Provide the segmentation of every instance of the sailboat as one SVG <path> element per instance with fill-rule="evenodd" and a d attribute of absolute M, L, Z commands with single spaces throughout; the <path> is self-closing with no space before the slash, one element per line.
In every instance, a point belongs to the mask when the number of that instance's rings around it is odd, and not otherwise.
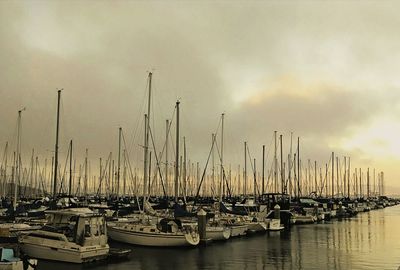
<path fill-rule="evenodd" d="M 163 246 L 167 247 L 176 246 L 194 246 L 199 244 L 200 240 L 196 227 L 189 224 L 182 224 L 181 220 L 162 217 L 158 217 L 154 215 L 154 211 L 147 202 L 146 196 L 148 195 L 147 186 L 148 186 L 147 179 L 148 163 L 147 165 L 150 123 L 151 82 L 153 73 L 149 72 L 149 88 L 148 111 L 146 116 L 145 114 L 145 135 L 144 158 L 144 189 L 143 193 L 144 201 L 144 208 L 147 208 L 147 213 L 143 212 L 140 218 L 136 221 L 124 222 L 109 222 L 107 226 L 108 228 L 109 237 L 113 240 L 130 244 L 148 246 Z M 176 115 L 177 119 L 177 148 L 179 144 L 179 101 L 177 101 L 176 106 L 177 111 Z M 179 157 L 179 148 L 175 153 Z M 117 173 L 117 177 L 119 177 L 119 173 Z M 177 191 L 177 182 L 176 184 L 175 182 Z"/>
<path fill-rule="evenodd" d="M 182 224 L 178 219 L 160 218 L 155 219 L 143 217 L 139 222 L 117 222 L 108 224 L 108 231 L 110 238 L 116 241 L 137 245 L 150 246 L 162 246 L 166 247 L 179 246 L 194 246 L 199 244 L 200 239 L 198 234 L 194 227 Z"/>

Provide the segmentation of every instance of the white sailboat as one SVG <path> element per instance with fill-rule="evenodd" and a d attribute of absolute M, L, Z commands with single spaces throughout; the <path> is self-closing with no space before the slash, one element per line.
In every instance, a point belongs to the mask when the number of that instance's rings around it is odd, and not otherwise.
<path fill-rule="evenodd" d="M 199 244 L 200 238 L 196 228 L 188 225 L 182 225 L 180 221 L 176 219 L 170 219 L 164 218 L 160 220 L 148 219 L 146 223 L 144 218 L 137 222 L 124 222 L 108 223 L 108 233 L 110 238 L 116 241 L 137 245 L 148 246 L 161 246 L 165 247 L 182 246 L 194 246 Z"/>
<path fill-rule="evenodd" d="M 149 74 L 149 90 L 148 111 L 146 116 L 145 114 L 145 135 L 144 158 L 144 183 L 143 187 L 144 207 L 147 213 L 148 214 L 143 213 L 138 221 L 122 222 L 111 222 L 107 225 L 110 238 L 113 240 L 130 244 L 148 246 L 183 246 L 198 245 L 200 241 L 199 235 L 195 226 L 187 225 L 182 225 L 181 221 L 177 219 L 161 218 L 155 216 L 156 214 L 146 200 L 149 191 L 147 190 L 148 184 L 148 177 L 147 173 L 149 168 L 147 163 L 149 143 L 150 119 L 151 84 L 152 76 L 151 71 Z M 179 137 L 179 100 L 176 104 L 177 114 L 176 112 L 177 122 L 177 141 Z M 177 148 L 176 155 L 179 156 L 179 151 Z M 175 184 L 177 189 L 178 185 L 176 180 Z M 176 178 L 177 180 L 177 167 L 176 169 Z M 119 173 L 116 174 L 119 180 Z M 179 143 L 177 143 L 178 148 Z"/>

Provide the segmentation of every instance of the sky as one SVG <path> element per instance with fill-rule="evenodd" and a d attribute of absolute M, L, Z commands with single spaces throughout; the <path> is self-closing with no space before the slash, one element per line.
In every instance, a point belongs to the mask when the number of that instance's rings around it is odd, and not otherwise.
<path fill-rule="evenodd" d="M 285 154 L 289 151 L 290 137 L 293 132 L 293 146 L 300 136 L 302 160 L 317 160 L 322 167 L 328 162 L 332 151 L 341 158 L 351 156 L 352 168 L 384 170 L 387 194 L 400 193 L 399 173 L 400 151 L 400 81 L 398 75 L 400 69 L 399 2 L 393 1 L 0 1 L 0 150 L 8 143 L 15 149 L 17 118 L 17 111 L 26 106 L 22 116 L 22 144 L 23 158 L 29 160 L 33 147 L 40 158 L 49 158 L 54 153 L 57 89 L 62 89 L 60 139 L 60 158 L 64 163 L 69 141 L 73 139 L 76 158 L 81 160 L 87 147 L 93 165 L 101 157 L 106 158 L 109 152 L 117 153 L 119 127 L 123 128 L 126 147 L 135 166 L 142 168 L 143 156 L 143 116 L 146 110 L 148 72 L 153 72 L 152 89 L 151 124 L 157 147 L 160 152 L 165 134 L 165 120 L 173 118 L 175 102 L 180 99 L 181 135 L 186 137 L 188 157 L 204 165 L 211 145 L 211 134 L 216 132 L 224 112 L 224 163 L 243 166 L 243 143 L 247 140 L 251 156 L 261 162 L 262 145 L 266 145 L 270 161 L 273 149 L 273 131 L 283 135 Z"/>

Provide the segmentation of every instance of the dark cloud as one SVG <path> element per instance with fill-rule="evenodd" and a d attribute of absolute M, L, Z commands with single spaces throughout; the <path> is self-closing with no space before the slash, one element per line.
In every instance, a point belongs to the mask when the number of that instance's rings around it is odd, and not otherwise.
<path fill-rule="evenodd" d="M 317 159 L 329 158 L 329 142 L 347 135 L 353 127 L 365 125 L 373 117 L 399 103 L 397 75 L 400 54 L 395 53 L 400 41 L 396 34 L 399 22 L 396 10 L 397 2 L 338 2 L 332 3 L 310 2 L 297 3 L 265 2 L 127 2 L 123 1 L 69 2 L 2 2 L 0 4 L 0 93 L 1 97 L 0 118 L 0 142 L 14 141 L 17 110 L 25 105 L 23 143 L 27 155 L 33 147 L 39 155 L 50 157 L 54 144 L 56 100 L 56 88 L 64 88 L 62 101 L 61 150 L 65 153 L 69 139 L 74 139 L 78 158 L 82 158 L 85 148 L 89 148 L 92 161 L 112 151 L 116 152 L 118 127 L 123 126 L 133 160 L 140 167 L 142 156 L 141 148 L 146 97 L 147 71 L 153 71 L 153 129 L 160 149 L 164 137 L 165 119 L 171 118 L 176 99 L 181 99 L 181 134 L 187 137 L 188 151 L 193 160 L 205 161 L 212 133 L 216 131 L 221 112 L 226 112 L 226 162 L 238 163 L 243 161 L 243 141 L 247 140 L 255 156 L 260 157 L 262 143 L 270 146 L 273 129 L 285 135 L 285 146 L 288 150 L 290 131 L 301 137 L 304 144 L 305 155 Z M 281 78 L 290 73 L 300 84 L 283 82 Z M 233 97 L 243 92 L 248 98 L 239 102 Z M 301 88 L 296 95 L 296 87 Z"/>

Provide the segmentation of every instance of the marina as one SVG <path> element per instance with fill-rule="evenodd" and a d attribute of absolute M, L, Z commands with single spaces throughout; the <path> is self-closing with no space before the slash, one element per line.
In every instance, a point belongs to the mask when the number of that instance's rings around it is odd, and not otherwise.
<path fill-rule="evenodd" d="M 186 153 L 186 140 L 183 136 L 183 154 L 181 154 L 180 117 L 180 100 L 176 101 L 174 111 L 175 119 L 167 122 L 165 145 L 158 156 L 152 133 L 152 126 L 150 122 L 153 72 L 148 72 L 148 87 L 147 112 L 144 116 L 143 174 L 133 174 L 124 139 L 122 128 L 118 129 L 118 152 L 116 165 L 111 159 L 112 152 L 104 165 L 100 158 L 99 175 L 93 176 L 91 189 L 88 174 L 88 149 L 77 178 L 73 165 L 73 140 L 70 141 L 63 173 L 60 169 L 59 158 L 59 138 L 61 90 L 57 90 L 56 133 L 56 144 L 49 177 L 43 172 L 49 168 L 39 168 L 38 156 L 34 164 L 33 151 L 30 166 L 24 168 L 21 156 L 22 109 L 18 111 L 17 126 L 17 145 L 11 170 L 8 174 L 8 142 L 5 147 L 3 161 L 1 165 L 1 182 L 3 197 L 1 203 L 3 224 L 0 224 L 2 245 L 12 244 L 13 251 L 22 261 L 11 269 L 26 268 L 30 260 L 34 260 L 31 267 L 40 266 L 41 261 L 53 261 L 75 264 L 90 264 L 99 261 L 126 264 L 125 260 L 135 260 L 135 247 L 206 249 L 219 242 L 240 240 L 258 238 L 268 241 L 269 237 L 290 235 L 296 230 L 291 227 L 330 225 L 334 226 L 370 211 L 382 211 L 398 204 L 399 200 L 385 196 L 384 173 L 379 171 L 377 182 L 374 168 L 371 182 L 370 169 L 355 168 L 351 177 L 350 157 L 343 156 L 343 165 L 333 151 L 325 165 L 325 177 L 315 161 L 313 168 L 308 158 L 308 167 L 301 167 L 300 140 L 298 136 L 296 150 L 292 150 L 292 135 L 291 133 L 289 153 L 283 153 L 283 136 L 273 132 L 274 151 L 273 160 L 265 161 L 265 144 L 262 148 L 262 165 L 261 174 L 256 172 L 256 158 L 252 162 L 248 142 L 244 142 L 244 156 L 243 179 L 237 178 L 232 179 L 231 164 L 228 173 L 223 161 L 225 113 L 221 115 L 217 130 L 212 135 L 211 147 L 202 174 L 197 166 L 196 176 L 191 172 Z M 175 124 L 175 147 L 173 168 L 173 182 L 168 183 L 168 162 L 167 147 L 171 124 Z M 164 167 L 159 161 L 162 157 L 166 160 Z M 152 164 L 152 153 L 153 149 L 156 162 Z M 287 155 L 287 165 L 282 159 Z M 117 243 L 111 249 L 109 243 Z M 272 168 L 266 173 L 266 166 Z M 165 186 L 172 186 L 170 192 Z M 82 165 L 85 171 L 82 177 Z"/>
<path fill-rule="evenodd" d="M 218 242 L 208 246 L 188 249 L 176 249 L 134 247 L 129 260 L 121 262 L 108 264 L 99 264 L 88 266 L 74 266 L 74 269 L 117 269 L 121 270 L 136 269 L 165 269 L 171 267 L 178 270 L 189 269 L 307 269 L 397 269 L 399 265 L 400 237 L 399 233 L 383 233 L 389 231 L 395 231 L 399 221 L 400 207 L 397 206 L 360 214 L 353 218 L 340 221 L 336 220 L 310 225 L 301 225 L 295 226 L 289 231 L 232 239 L 226 242 Z M 38 267 L 45 270 L 56 269 L 65 270 L 69 269 L 70 265 L 47 261 L 40 261 Z M 132 246 L 116 243 L 110 244 L 125 248 Z"/>
<path fill-rule="evenodd" d="M 315 269 L 350 270 L 400 269 L 400 169 L 400 85 L 397 72 L 400 68 L 400 54 L 396 53 L 400 40 L 397 34 L 400 4 L 394 1 L 204 1 L 125 1 L 2 0 L 0 8 L 0 270 L 66 270 L 79 269 L 114 270 L 171 270 Z"/>

